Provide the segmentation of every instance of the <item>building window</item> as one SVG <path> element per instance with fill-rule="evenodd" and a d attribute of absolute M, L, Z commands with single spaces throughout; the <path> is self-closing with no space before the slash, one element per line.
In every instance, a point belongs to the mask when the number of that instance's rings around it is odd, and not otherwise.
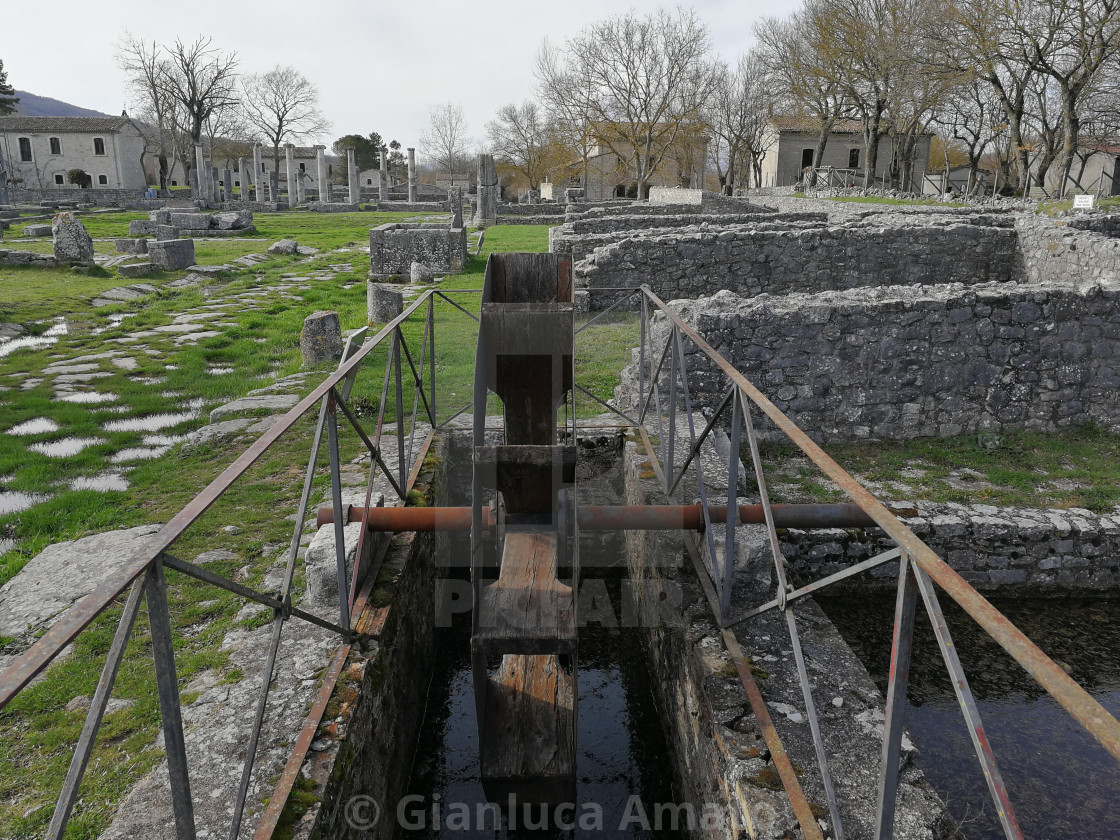
<path fill-rule="evenodd" d="M 50 152 L 53 155 L 61 155 L 61 147 L 60 138 L 54 137 L 49 138 Z"/>
<path fill-rule="evenodd" d="M 367 185 L 372 185 L 372 179 L 367 178 Z"/>
<path fill-rule="evenodd" d="M 238 187 L 242 186 L 241 185 L 241 181 L 235 179 L 234 181 L 234 185 Z"/>
<path fill-rule="evenodd" d="M 65 180 L 63 174 L 55 174 L 54 179 L 56 185 L 65 185 Z"/>
<path fill-rule="evenodd" d="M 813 167 L 814 149 L 810 148 L 805 148 L 802 153 L 801 168 L 802 170 Z"/>
<path fill-rule="evenodd" d="M 328 175 L 333 178 L 333 165 L 328 165 Z"/>
<path fill-rule="evenodd" d="M 19 138 L 20 157 L 22 162 L 32 162 L 32 150 L 30 138 Z"/>
<path fill-rule="evenodd" d="M 106 155 L 104 142 L 103 138 L 94 138 L 93 144 L 94 148 L 94 154 L 100 156 Z"/>
<path fill-rule="evenodd" d="M 101 173 L 98 177 L 98 184 L 104 186 L 108 183 L 107 175 Z"/>
<path fill-rule="evenodd" d="M 858 169 L 860 165 L 859 161 L 860 153 L 860 148 L 853 148 L 849 150 L 848 168 L 853 169 Z"/>
<path fill-rule="evenodd" d="M 172 186 L 178 186 L 177 180 L 172 180 L 171 185 Z"/>
<path fill-rule="evenodd" d="M 299 172 L 301 173 L 305 172 L 305 164 L 300 162 L 299 167 Z"/>

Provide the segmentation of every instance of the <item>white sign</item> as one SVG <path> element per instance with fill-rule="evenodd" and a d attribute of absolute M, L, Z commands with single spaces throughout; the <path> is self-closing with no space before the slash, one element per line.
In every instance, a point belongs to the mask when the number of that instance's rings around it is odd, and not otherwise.
<path fill-rule="evenodd" d="M 1093 210 L 1095 197 L 1090 194 L 1079 194 L 1074 196 L 1073 201 L 1073 209 L 1078 210 Z"/>

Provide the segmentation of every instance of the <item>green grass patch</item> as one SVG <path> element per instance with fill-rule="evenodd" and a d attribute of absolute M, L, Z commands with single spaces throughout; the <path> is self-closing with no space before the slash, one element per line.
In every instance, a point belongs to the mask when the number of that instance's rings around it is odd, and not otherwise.
<path fill-rule="evenodd" d="M 825 447 L 830 456 L 882 499 L 970 504 L 978 503 L 1029 508 L 1061 508 L 1080 507 L 1104 514 L 1120 503 L 1120 437 L 1091 424 L 1059 433 L 1011 431 L 941 438 L 859 443 L 831 443 Z M 847 497 L 791 445 L 767 444 L 762 455 L 775 501 L 843 501 Z M 750 454 L 744 445 L 741 457 L 749 464 Z"/>

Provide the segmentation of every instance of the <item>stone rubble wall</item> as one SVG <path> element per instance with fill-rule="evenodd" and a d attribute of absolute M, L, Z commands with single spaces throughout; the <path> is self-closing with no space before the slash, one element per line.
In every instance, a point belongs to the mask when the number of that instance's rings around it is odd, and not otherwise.
<path fill-rule="evenodd" d="M 698 207 L 694 204 L 651 204 L 646 202 L 618 201 L 567 204 L 566 215 L 569 221 L 592 218 L 601 218 L 609 216 L 635 216 L 692 215 L 698 212 Z M 775 213 L 775 208 L 753 204 L 743 199 L 724 198 L 718 203 L 700 205 L 699 212 L 707 215 Z"/>
<path fill-rule="evenodd" d="M 823 221 L 822 214 L 803 214 L 805 218 L 789 219 L 783 216 L 780 221 L 773 221 L 774 217 L 756 215 L 637 217 L 613 217 L 591 221 L 569 222 L 549 230 L 549 251 L 553 253 L 570 253 L 576 261 L 587 258 L 597 249 L 627 239 L 644 239 L 679 233 L 701 233 L 712 230 L 737 230 L 774 231 L 819 228 Z"/>
<path fill-rule="evenodd" d="M 21 250 L 0 249 L 0 265 L 11 266 L 28 265 L 45 268 L 57 268 L 57 261 L 53 255 Z"/>
<path fill-rule="evenodd" d="M 1078 230 L 1091 231 L 1113 237 L 1120 237 L 1120 214 L 1112 214 L 1108 215 L 1097 215 L 1071 218 L 1068 222 L 1069 227 Z"/>
<path fill-rule="evenodd" d="M 617 242 L 598 248 L 574 266 L 576 286 L 591 291 L 591 308 L 602 308 L 615 300 L 618 293 L 596 292 L 596 288 L 636 287 L 647 282 L 662 299 L 696 298 L 727 289 L 745 295 L 815 292 L 862 287 L 947 283 L 972 284 L 1016 280 L 1020 274 L 1016 231 L 995 217 L 962 223 L 942 219 L 940 224 L 761 231 L 730 229 L 675 233 Z"/>
<path fill-rule="evenodd" d="M 1064 283 L 1069 284 L 1120 283 L 1120 239 L 1106 232 L 1120 227 L 1120 217 L 1093 222 L 1101 228 L 1087 226 L 1079 229 L 1070 224 L 1056 223 L 1031 217 L 1023 217 L 1016 224 L 1024 280 L 1036 283 Z"/>
<path fill-rule="evenodd" d="M 1001 596 L 1042 597 L 1079 597 L 1116 591 L 1120 584 L 1120 510 L 1103 516 L 1078 507 L 1065 510 L 1020 509 L 979 504 L 967 505 L 917 502 L 917 514 L 901 520 L 979 592 L 997 592 Z M 894 547 L 893 541 L 878 529 L 835 529 L 809 530 L 790 529 L 778 532 L 791 576 L 805 582 L 816 580 Z M 897 560 L 829 588 L 837 593 L 894 592 L 897 581 Z"/>
<path fill-rule="evenodd" d="M 451 228 L 446 224 L 390 223 L 370 229 L 371 275 L 385 277 L 396 275 L 410 276 L 412 262 L 419 262 L 436 272 L 462 272 L 466 258 L 466 228 Z"/>
<path fill-rule="evenodd" d="M 870 289 L 742 298 L 728 291 L 698 301 L 674 301 L 672 307 L 724 357 L 751 380 L 803 430 L 818 440 L 902 439 L 1014 428 L 1052 431 L 1076 426 L 1090 420 L 1120 432 L 1120 285 L 1035 286 L 997 283 L 968 287 L 961 284 Z M 685 341 L 693 400 L 708 408 L 717 404 L 727 384 L 708 358 Z M 622 405 L 633 405 L 637 391 L 637 364 L 624 370 L 617 398 Z M 666 319 L 658 317 L 651 328 L 655 347 L 661 347 L 668 332 Z"/>

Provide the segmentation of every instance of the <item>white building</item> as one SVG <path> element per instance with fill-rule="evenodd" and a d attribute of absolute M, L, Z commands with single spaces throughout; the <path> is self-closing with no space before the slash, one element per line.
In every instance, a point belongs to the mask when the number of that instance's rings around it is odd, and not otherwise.
<path fill-rule="evenodd" d="M 796 116 L 775 116 L 771 121 L 765 140 L 766 153 L 761 166 L 762 187 L 795 185 L 802 180 L 804 170 L 811 168 L 821 126 L 816 119 Z M 862 122 L 856 120 L 838 120 L 829 135 L 818 170 L 832 170 L 833 186 L 843 185 L 862 186 L 865 157 Z M 914 154 L 912 180 L 914 191 L 920 191 L 929 162 L 931 134 L 925 134 L 919 140 Z M 894 143 L 890 137 L 880 137 L 874 176 L 877 181 L 889 180 L 895 157 Z"/>
<path fill-rule="evenodd" d="M 116 117 L 53 117 L 16 115 L 0 117 L 0 169 L 17 188 L 35 190 L 70 187 L 67 173 L 78 168 L 90 177 L 89 188 L 144 190 L 148 185 L 143 164 L 145 144 L 140 130 L 127 115 Z"/>

